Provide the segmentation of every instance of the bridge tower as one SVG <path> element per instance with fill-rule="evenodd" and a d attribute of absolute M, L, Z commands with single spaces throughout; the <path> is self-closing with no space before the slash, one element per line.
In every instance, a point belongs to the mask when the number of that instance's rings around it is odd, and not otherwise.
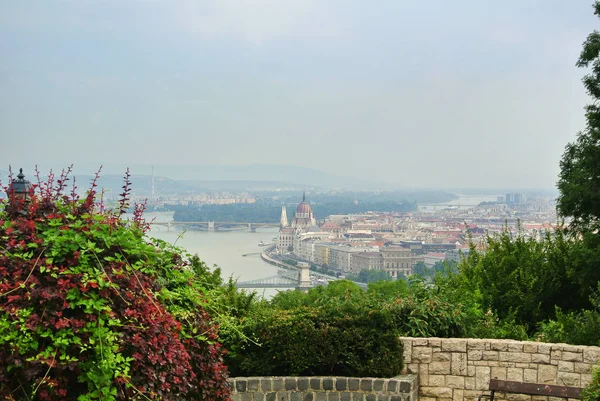
<path fill-rule="evenodd" d="M 308 263 L 300 262 L 297 266 L 299 267 L 298 280 L 298 287 L 295 289 L 305 292 L 307 292 L 311 285 L 310 278 L 310 267 Z"/>
<path fill-rule="evenodd" d="M 210 221 L 208 222 L 207 231 L 212 232 L 216 231 L 215 230 L 215 225 L 214 221 Z"/>
<path fill-rule="evenodd" d="M 252 223 L 248 223 L 248 232 L 256 232 L 256 225 L 255 227 Z"/>

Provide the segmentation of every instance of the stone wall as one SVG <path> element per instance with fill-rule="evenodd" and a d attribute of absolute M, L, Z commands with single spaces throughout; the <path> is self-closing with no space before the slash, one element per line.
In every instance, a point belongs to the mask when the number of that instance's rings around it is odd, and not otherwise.
<path fill-rule="evenodd" d="M 591 379 L 592 366 L 600 359 L 600 347 L 592 347 L 492 339 L 455 339 L 402 337 L 404 348 L 404 373 L 414 373 L 419 375 L 419 391 L 420 401 L 451 401 L 474 400 L 482 393 L 488 393 L 489 380 L 493 378 L 504 380 L 538 383 L 559 384 L 578 387 L 585 387 Z M 506 399 L 530 400 L 532 397 L 520 395 L 507 395 Z M 533 397 L 534 401 L 548 397 Z M 498 399 L 505 398 L 500 393 Z"/>
<path fill-rule="evenodd" d="M 321 377 L 240 377 L 228 379 L 232 390 L 232 401 L 418 401 L 418 383 L 416 375 L 403 375 L 391 379 L 375 378 Z"/>

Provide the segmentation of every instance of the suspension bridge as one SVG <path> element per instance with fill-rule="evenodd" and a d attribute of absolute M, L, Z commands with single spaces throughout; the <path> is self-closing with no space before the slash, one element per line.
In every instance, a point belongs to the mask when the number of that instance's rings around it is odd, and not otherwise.
<path fill-rule="evenodd" d="M 300 275 L 300 270 L 280 270 L 277 275 L 266 277 L 264 278 L 235 283 L 237 287 L 246 289 L 259 288 L 305 288 L 306 283 L 302 283 Z M 332 281 L 338 280 L 337 278 L 313 272 L 310 272 L 310 283 L 309 287 L 326 286 Z M 354 282 L 365 290 L 368 285 L 364 283 Z"/>
<path fill-rule="evenodd" d="M 149 223 L 152 225 L 166 227 L 169 232 L 172 227 L 185 227 L 196 230 L 213 232 L 216 231 L 242 231 L 255 232 L 257 228 L 270 227 L 279 227 L 280 223 L 259 223 L 237 222 L 217 222 L 213 221 L 195 222 L 187 222 L 173 221 L 163 222 L 156 221 Z"/>
<path fill-rule="evenodd" d="M 247 289 L 258 288 L 294 288 L 298 287 L 298 279 L 291 280 L 284 277 L 276 276 L 271 276 L 262 279 L 252 280 L 243 282 L 239 282 L 236 284 L 237 288 Z"/>

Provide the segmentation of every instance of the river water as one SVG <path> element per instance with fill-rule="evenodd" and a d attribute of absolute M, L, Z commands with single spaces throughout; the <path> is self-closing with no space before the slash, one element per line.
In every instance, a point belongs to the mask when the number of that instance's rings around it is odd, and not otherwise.
<path fill-rule="evenodd" d="M 218 265 L 221 269 L 223 278 L 226 279 L 231 276 L 239 281 L 245 281 L 264 278 L 276 275 L 278 268 L 263 261 L 258 254 L 265 249 L 258 246 L 259 242 L 271 243 L 278 230 L 277 228 L 271 228 L 257 229 L 257 232 L 235 231 L 224 232 L 180 231 L 175 227 L 168 231 L 166 227 L 153 225 L 149 235 L 163 240 L 169 243 L 182 247 L 192 254 L 196 254 L 206 263 L 210 266 Z M 172 220 L 172 213 L 146 213 L 145 217 L 147 221 L 154 219 L 159 222 Z M 266 290 L 265 295 L 273 294 L 274 290 Z M 246 256 L 241 256 L 245 254 L 253 254 Z M 258 290 L 259 294 L 264 291 Z"/>

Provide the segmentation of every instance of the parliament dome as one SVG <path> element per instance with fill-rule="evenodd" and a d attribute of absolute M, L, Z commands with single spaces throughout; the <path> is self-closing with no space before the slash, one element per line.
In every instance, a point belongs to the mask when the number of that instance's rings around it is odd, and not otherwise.
<path fill-rule="evenodd" d="M 311 212 L 311 208 L 309 204 L 305 201 L 304 201 L 300 203 L 297 208 L 296 211 L 297 214 L 310 214 Z"/>

